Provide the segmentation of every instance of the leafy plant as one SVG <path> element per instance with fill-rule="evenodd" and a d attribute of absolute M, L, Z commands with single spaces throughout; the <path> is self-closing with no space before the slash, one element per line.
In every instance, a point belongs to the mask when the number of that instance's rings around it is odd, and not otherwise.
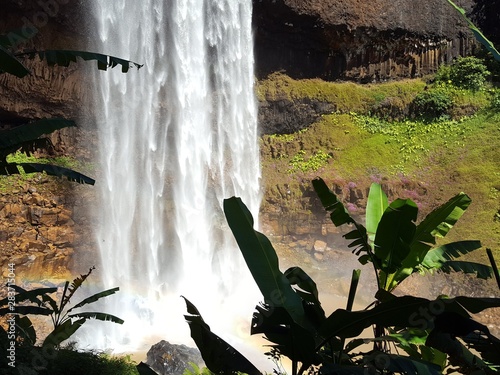
<path fill-rule="evenodd" d="M 62 294 L 58 302 L 50 295 L 58 290 L 55 288 L 41 288 L 29 291 L 25 290 L 18 286 L 12 284 L 12 288 L 17 291 L 15 298 L 15 309 L 12 310 L 7 307 L 0 309 L 0 315 L 12 314 L 35 315 L 50 315 L 54 329 L 44 338 L 43 346 L 58 347 L 61 343 L 69 338 L 89 319 L 95 319 L 122 324 L 123 320 L 113 315 L 100 312 L 75 312 L 74 310 L 95 302 L 102 298 L 109 296 L 117 292 L 120 289 L 117 287 L 100 292 L 86 298 L 71 307 L 69 305 L 74 294 L 82 285 L 92 272 L 94 268 L 90 268 L 88 273 L 75 278 L 71 283 L 68 280 L 64 285 Z M 19 331 L 21 340 L 27 342 L 31 345 L 35 345 L 37 340 L 36 333 L 29 318 L 26 316 L 22 318 L 18 318 L 22 325 Z M 8 305 L 9 299 L 0 300 L 0 306 Z M 32 303 L 26 306 L 16 304 L 24 301 Z"/>
<path fill-rule="evenodd" d="M 306 152 L 303 150 L 299 150 L 295 156 L 290 160 L 290 167 L 288 171 L 290 173 L 294 173 L 298 171 L 307 172 L 316 171 L 323 167 L 327 165 L 328 161 L 332 156 L 321 150 L 317 151 L 312 155 L 306 159 Z"/>
<path fill-rule="evenodd" d="M 428 120 L 433 120 L 441 117 L 446 114 L 448 110 L 452 107 L 453 101 L 447 90 L 443 87 L 434 87 L 430 89 L 423 91 L 416 95 L 411 105 L 412 113 L 418 117 Z"/>
<path fill-rule="evenodd" d="M 465 297 L 429 299 L 409 296 L 397 297 L 382 289 L 376 294 L 376 304 L 362 311 L 351 311 L 360 271 L 354 272 L 346 309 L 338 309 L 327 317 L 321 305 L 316 284 L 301 268 L 293 267 L 281 273 L 276 253 L 267 237 L 253 229 L 253 218 L 241 199 L 233 197 L 224 201 L 224 212 L 244 258 L 264 298 L 264 302 L 257 306 L 252 321 L 251 334 L 263 334 L 270 342 L 271 349 L 267 354 L 275 359 L 286 355 L 292 362 L 292 375 L 301 374 L 314 368 L 325 374 L 399 373 L 412 374 L 441 374 L 441 366 L 435 362 L 443 361 L 444 353 L 432 347 L 434 338 L 453 334 L 455 338 L 477 330 L 488 336 L 481 342 L 489 348 L 478 351 L 483 355 L 500 350 L 496 340 L 483 325 L 476 324 L 467 332 L 452 332 L 449 327 L 432 323 L 442 314 L 469 319 L 469 313 L 476 313 L 490 307 L 500 306 L 500 298 L 471 298 Z M 239 352 L 212 333 L 193 304 L 187 302 L 189 315 L 185 316 L 191 326 L 192 334 L 210 370 L 216 373 L 233 373 L 241 370 L 242 363 L 248 364 Z M 370 235 L 365 229 L 363 236 L 357 236 L 364 230 L 349 215 L 333 194 L 323 194 L 323 203 L 327 203 L 334 223 L 352 223 L 356 228 L 351 234 L 356 250 L 371 252 Z M 406 356 L 377 349 L 372 351 L 358 352 L 360 345 L 369 343 L 392 342 L 408 352 Z M 477 370 L 484 371 L 489 370 L 488 363 L 471 353 L 459 342 L 460 351 L 471 355 L 468 363 Z M 374 325 L 387 330 L 393 334 L 372 338 L 356 338 L 367 328 Z M 381 203 L 372 205 L 373 217 L 384 216 L 380 208 L 386 204 L 380 191 L 374 191 Z M 213 366 L 211 361 L 222 357 L 226 358 L 226 367 Z M 440 347 L 446 351 L 456 344 L 454 339 L 453 344 L 446 344 Z M 416 337 L 420 337 L 419 351 L 414 349 Z M 433 309 L 429 315 L 429 306 L 439 306 L 439 310 Z M 371 220 L 370 228 L 378 221 Z M 429 346 L 424 342 L 430 336 Z M 206 336 L 200 336 L 200 328 Z M 499 363 L 496 358 L 491 363 Z"/>
<path fill-rule="evenodd" d="M 452 84 L 460 88 L 476 91 L 484 89 L 487 78 L 490 74 L 486 66 L 481 59 L 471 56 L 467 57 L 459 57 L 452 65 L 450 71 L 450 80 Z"/>
<path fill-rule="evenodd" d="M 20 152 L 30 155 L 38 149 L 51 149 L 53 146 L 49 138 L 41 136 L 63 128 L 76 126 L 75 121 L 57 118 L 34 121 L 8 130 L 0 131 L 0 175 L 24 174 L 29 173 L 44 173 L 55 176 L 64 177 L 71 181 L 93 185 L 95 180 L 71 169 L 51 164 L 24 162 L 8 161 L 7 156 Z"/>
<path fill-rule="evenodd" d="M 497 61 L 500 61 L 500 54 L 491 41 L 487 39 L 484 35 L 474 24 L 466 15 L 466 13 L 464 9 L 458 6 L 451 0 L 447 0 L 450 5 L 454 7 L 461 15 L 467 22 L 469 27 L 473 33 L 475 37 L 493 56 Z"/>
<path fill-rule="evenodd" d="M 313 186 L 325 209 L 331 213 L 332 222 L 337 226 L 354 223 L 355 229 L 343 236 L 353 242 L 349 245 L 359 257 L 361 263 L 373 262 L 380 288 L 390 291 L 394 290 L 403 280 L 413 273 L 440 270 L 446 272 L 453 270 L 476 274 L 481 278 L 492 277 L 492 269 L 487 266 L 470 262 L 461 262 L 454 260 L 462 255 L 481 248 L 480 241 L 461 241 L 435 247 L 436 239 L 445 237 L 472 202 L 466 194 L 460 193 L 427 215 L 425 219 L 417 225 L 416 221 L 418 209 L 414 201 L 398 199 L 389 204 L 386 196 L 379 184 L 372 184 L 369 192 L 366 213 L 366 228 L 352 219 L 343 205 L 322 179 L 318 178 L 313 181 Z"/>
<path fill-rule="evenodd" d="M 38 149 L 49 149 L 54 147 L 48 138 L 39 138 L 42 136 L 63 128 L 76 126 L 75 121 L 59 118 L 49 118 L 45 119 L 33 120 L 26 123 L 0 132 L 0 175 L 24 174 L 29 173 L 44 173 L 55 176 L 64 177 L 71 181 L 93 185 L 95 180 L 71 169 L 51 164 L 6 162 L 7 155 L 19 152 L 29 155 Z M 67 67 L 72 62 L 76 62 L 78 58 L 97 61 L 98 69 L 105 70 L 120 65 L 124 73 L 128 72 L 131 67 L 141 68 L 141 65 L 131 61 L 112 56 L 84 51 L 54 50 L 16 52 L 17 45 L 13 42 L 16 38 L 9 37 L 11 33 L 7 35 L 0 35 L 0 74 L 9 74 L 22 78 L 30 74 L 29 69 L 21 62 L 25 58 L 33 59 L 37 57 L 42 61 L 46 61 L 49 66 L 59 65 Z"/>

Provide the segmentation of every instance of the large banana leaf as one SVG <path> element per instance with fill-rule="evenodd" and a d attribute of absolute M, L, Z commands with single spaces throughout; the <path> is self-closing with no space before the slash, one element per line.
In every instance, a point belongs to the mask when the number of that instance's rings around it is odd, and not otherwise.
<path fill-rule="evenodd" d="M 35 306 L 16 306 L 14 311 L 7 307 L 8 308 L 1 308 L 0 311 L 0 316 L 13 313 L 25 315 L 50 315 L 52 314 L 52 310 L 46 308 Z"/>
<path fill-rule="evenodd" d="M 123 324 L 124 320 L 115 316 L 111 314 L 98 312 L 81 312 L 77 313 L 68 315 L 69 318 L 80 319 L 82 318 L 87 319 L 94 319 L 104 321 L 108 321 L 119 324 Z"/>
<path fill-rule="evenodd" d="M 52 293 L 57 292 L 57 288 L 40 288 L 28 291 L 16 285 L 9 286 L 14 289 L 18 292 L 15 296 L 15 300 L 16 304 L 24 301 L 28 300 L 40 306 L 41 302 L 37 297 Z M 8 296 L 0 301 L 0 306 L 7 305 L 8 301 Z"/>
<path fill-rule="evenodd" d="M 292 286 L 296 285 L 295 292 L 305 301 L 307 306 L 314 312 L 314 317 L 310 317 L 315 323 L 322 322 L 326 317 L 320 301 L 316 284 L 308 274 L 299 267 L 291 267 L 285 271 L 284 275 L 289 281 Z"/>
<path fill-rule="evenodd" d="M 17 335 L 21 337 L 26 344 L 32 346 L 36 344 L 36 332 L 30 319 L 26 316 L 21 317 L 16 315 L 16 325 Z"/>
<path fill-rule="evenodd" d="M 187 299 L 183 297 L 187 306 L 188 315 L 184 316 L 189 325 L 191 331 L 191 335 L 201 353 L 203 359 L 208 369 L 215 374 L 221 374 L 244 373 L 251 375 L 261 375 L 260 371 L 239 352 L 225 341 L 211 331 L 209 326 L 203 319 L 197 308 Z"/>
<path fill-rule="evenodd" d="M 76 125 L 74 121 L 61 118 L 50 118 L 48 119 L 42 119 L 18 126 L 8 130 L 0 132 L 0 153 L 4 149 L 11 149 L 11 148 L 22 144 L 26 142 L 37 140 L 41 135 L 49 134 L 57 130 L 69 127 L 75 127 Z"/>
<path fill-rule="evenodd" d="M 267 237 L 261 233 L 253 229 L 253 218 L 250 212 L 240 198 L 233 197 L 224 200 L 224 210 L 226 218 L 248 267 L 264 298 L 266 303 L 278 307 L 284 307 L 294 321 L 300 324 L 305 324 L 305 317 L 301 299 L 291 286 L 289 281 L 279 269 L 279 264 L 277 255 L 271 243 Z"/>
<path fill-rule="evenodd" d="M 364 357 L 364 362 L 372 364 L 372 366 L 376 368 L 382 373 L 388 373 L 392 374 L 395 373 L 399 374 L 430 375 L 438 375 L 442 374 L 440 367 L 432 363 L 427 362 L 408 357 L 375 351 Z"/>
<path fill-rule="evenodd" d="M 352 251 L 358 255 L 362 252 L 371 253 L 371 249 L 366 228 L 354 220 L 333 192 L 329 189 L 324 181 L 320 178 L 317 178 L 312 181 L 313 187 L 326 211 L 330 212 L 330 218 L 335 226 L 340 226 L 346 224 L 353 224 L 356 228 L 342 237 L 353 240 L 347 247 L 354 248 Z M 359 259 L 363 264 L 367 262 L 362 260 L 363 256 Z"/>
<path fill-rule="evenodd" d="M 81 318 L 73 322 L 70 318 L 62 324 L 56 327 L 45 339 L 43 343 L 43 346 L 53 347 L 57 347 L 64 341 L 71 337 L 85 322 L 88 318 Z"/>
<path fill-rule="evenodd" d="M 492 53 L 493 57 L 498 61 L 500 61 L 500 54 L 491 41 L 487 39 L 484 35 L 474 24 L 466 15 L 466 13 L 464 9 L 458 6 L 450 0 L 447 0 L 461 15 L 467 22 L 469 27 L 473 33 L 475 37 L 480 43 L 484 45 L 487 50 Z"/>
<path fill-rule="evenodd" d="M 275 349 L 278 353 L 287 357 L 294 361 L 298 361 L 304 364 L 305 369 L 314 364 L 318 364 L 322 361 L 316 350 L 316 346 L 321 342 L 315 336 L 313 332 L 302 327 L 293 321 L 285 309 L 281 307 L 272 307 L 265 304 L 256 306 L 256 312 L 254 313 L 252 321 L 251 334 L 264 334 L 266 339 L 272 343 L 271 347 Z"/>
<path fill-rule="evenodd" d="M 459 261 L 453 260 L 463 255 L 482 247 L 480 241 L 460 241 L 447 244 L 428 251 L 421 264 L 422 268 L 428 270 L 442 270 L 443 272 L 458 271 L 466 273 L 476 273 L 478 278 L 486 279 L 493 276 L 493 269 L 489 266 L 473 262 Z"/>
<path fill-rule="evenodd" d="M 383 327 L 413 327 L 421 329 L 426 329 L 430 328 L 432 324 L 430 320 L 434 317 L 433 311 L 441 312 L 445 311 L 449 311 L 457 313 L 468 318 L 468 312 L 473 313 L 477 313 L 485 309 L 495 307 L 500 307 L 500 298 L 481 298 L 459 297 L 448 299 L 439 298 L 433 301 L 423 298 L 408 296 L 391 298 L 380 303 L 370 310 L 356 311 L 348 311 L 341 309 L 334 311 L 325 321 L 323 325 L 320 329 L 320 334 L 327 339 L 333 337 L 349 338 L 358 336 L 368 327 L 375 325 Z"/>
<path fill-rule="evenodd" d="M 127 60 L 113 56 L 97 53 L 85 51 L 65 50 L 46 50 L 44 51 L 32 51 L 15 55 L 18 57 L 26 56 L 32 59 L 37 55 L 42 60 L 46 60 L 48 65 L 51 66 L 57 65 L 67 67 L 73 62 L 76 63 L 78 57 L 86 61 L 92 60 L 97 61 L 98 70 L 106 70 L 109 68 L 113 68 L 119 64 L 122 68 L 122 72 L 124 73 L 128 72 L 131 67 L 135 67 L 139 70 L 143 65 Z"/>
<path fill-rule="evenodd" d="M 383 191 L 380 184 L 373 183 L 370 188 L 368 197 L 367 202 L 365 218 L 366 216 L 366 228 L 370 241 L 373 243 L 377 229 L 379 223 L 384 213 L 388 206 L 388 200 L 386 195 Z"/>
<path fill-rule="evenodd" d="M 16 76 L 17 77 L 22 78 L 30 73 L 28 69 L 7 49 L 4 46 L 0 45 L 0 73 L 5 72 Z"/>
<path fill-rule="evenodd" d="M 415 233 L 416 227 L 415 222 L 418 213 L 418 209 L 415 203 L 410 200 L 397 199 L 389 205 L 383 214 L 378 225 L 374 243 L 374 251 L 375 255 L 380 261 L 380 269 L 387 274 L 392 273 L 399 269 L 403 261 L 410 252 L 410 245 Z"/>
<path fill-rule="evenodd" d="M 444 237 L 453 227 L 471 203 L 471 199 L 464 193 L 459 193 L 448 201 L 427 215 L 425 219 L 417 225 L 415 233 L 410 245 L 410 251 L 400 268 L 392 276 L 392 285 L 390 289 L 399 283 L 414 272 L 424 260 L 428 252 L 436 242 L 436 237 Z"/>
<path fill-rule="evenodd" d="M 338 199 L 334 193 L 329 189 L 324 181 L 320 178 L 317 178 L 312 181 L 313 187 L 318 196 L 321 201 L 323 206 L 326 210 L 331 212 L 330 215 L 332 221 L 335 226 L 340 226 L 346 224 L 353 223 L 354 221 L 350 215 L 343 205 Z"/>
<path fill-rule="evenodd" d="M 106 297 L 115 293 L 119 291 L 119 287 L 115 287 L 95 294 L 91 296 L 86 298 L 68 310 L 68 313 L 75 309 L 83 306 L 87 304 L 95 302 L 102 298 Z"/>
<path fill-rule="evenodd" d="M 10 163 L 6 165 L 1 165 L 0 171 L 0 175 L 6 175 L 28 173 L 45 173 L 52 176 L 60 177 L 64 177 L 71 181 L 83 184 L 95 185 L 95 180 L 87 176 L 73 170 L 67 168 L 54 165 L 50 164 L 30 163 Z M 17 166 L 22 167 L 22 171 L 17 168 Z"/>

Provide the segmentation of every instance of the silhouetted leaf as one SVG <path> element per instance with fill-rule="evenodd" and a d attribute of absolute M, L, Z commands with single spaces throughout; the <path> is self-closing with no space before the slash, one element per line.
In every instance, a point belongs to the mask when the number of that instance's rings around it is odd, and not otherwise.
<path fill-rule="evenodd" d="M 203 359 L 208 369 L 217 374 L 227 374 L 239 372 L 245 373 L 251 375 L 261 375 L 260 371 L 240 353 L 225 341 L 211 331 L 209 326 L 204 321 L 197 308 L 189 301 L 183 297 L 187 304 L 187 308 L 191 315 L 184 315 L 188 323 L 191 331 L 191 335 L 201 353 Z"/>
<path fill-rule="evenodd" d="M 315 191 L 320 199 L 325 210 L 331 212 L 330 215 L 332 221 L 335 226 L 340 226 L 344 224 L 354 223 L 354 221 L 351 217 L 348 212 L 343 205 L 337 198 L 335 194 L 329 189 L 324 181 L 320 178 L 317 178 L 312 181 L 313 187 Z"/>
<path fill-rule="evenodd" d="M 355 337 L 361 334 L 364 329 L 372 325 L 378 325 L 382 327 L 413 327 L 421 329 L 429 329 L 432 325 L 432 318 L 437 315 L 432 313 L 435 311 L 441 313 L 444 311 L 452 311 L 468 318 L 468 312 L 473 313 L 477 313 L 485 309 L 495 307 L 500 307 L 500 298 L 481 298 L 459 297 L 448 299 L 442 299 L 430 300 L 423 298 L 408 296 L 404 296 L 386 300 L 369 310 L 357 311 L 350 312 L 342 309 L 335 310 L 326 320 L 320 330 L 321 335 L 326 338 L 337 336 L 343 338 Z"/>
<path fill-rule="evenodd" d="M 64 177 L 71 181 L 83 184 L 95 185 L 95 180 L 87 176 L 73 170 L 66 168 L 50 164 L 28 163 L 9 163 L 9 169 L 8 167 L 9 174 L 36 173 L 45 173 L 52 176 L 60 177 Z M 23 172 L 18 169 L 11 169 L 12 166 L 17 166 L 22 168 Z M 1 170 L 0 174 L 2 174 Z"/>
<path fill-rule="evenodd" d="M 17 147 L 14 151 L 18 149 L 23 143 L 37 140 L 40 136 L 54 132 L 54 131 L 68 127 L 75 127 L 76 125 L 74 121 L 61 118 L 51 118 L 49 119 L 43 119 L 17 126 L 8 130 L 0 131 L 0 152 L 5 149 L 10 149 L 13 147 Z"/>
<path fill-rule="evenodd" d="M 36 341 L 36 332 L 30 319 L 26 316 L 21 317 L 16 315 L 16 327 L 17 335 L 21 337 L 27 345 L 35 345 Z"/>
<path fill-rule="evenodd" d="M 13 75 L 19 78 L 22 78 L 29 74 L 30 72 L 12 53 L 1 45 L 0 46 L 0 73 L 5 72 Z"/>
<path fill-rule="evenodd" d="M 124 73 L 128 72 L 131 67 L 134 67 L 140 69 L 143 65 L 127 60 L 126 60 L 113 56 L 85 51 L 65 50 L 47 50 L 43 51 L 30 51 L 18 54 L 16 56 L 21 57 L 25 56 L 33 59 L 36 55 L 42 60 L 46 60 L 48 65 L 51 66 L 57 65 L 67 67 L 73 62 L 76 63 L 78 57 L 86 61 L 92 60 L 97 61 L 98 69 L 102 70 L 106 70 L 109 68 L 113 68 L 119 64 L 122 68 L 122 72 Z"/>
<path fill-rule="evenodd" d="M 94 319 L 104 321 L 108 321 L 119 324 L 123 324 L 124 322 L 125 321 L 111 314 L 96 312 L 78 312 L 80 313 L 70 314 L 69 313 L 68 317 L 82 319 L 80 318 L 89 319 Z"/>
<path fill-rule="evenodd" d="M 303 362 L 306 368 L 313 364 L 319 364 L 321 360 L 316 351 L 316 345 L 322 341 L 315 337 L 315 331 L 306 329 L 294 322 L 285 309 L 281 307 L 272 307 L 265 304 L 256 306 L 252 321 L 251 334 L 262 334 L 273 344 L 269 346 L 275 349 L 278 353 L 287 357 L 293 360 Z"/>
<path fill-rule="evenodd" d="M 138 371 L 139 375 L 159 375 L 155 371 L 151 369 L 148 365 L 141 361 L 136 367 L 137 371 Z"/>
<path fill-rule="evenodd" d="M 71 319 L 66 320 L 65 322 L 55 328 L 45 339 L 42 346 L 56 347 L 73 335 L 85 322 L 88 318 L 82 318 L 73 322 Z"/>
<path fill-rule="evenodd" d="M 81 307 L 87 304 L 95 302 L 102 298 L 106 297 L 115 293 L 119 291 L 119 287 L 115 287 L 95 294 L 91 296 L 86 298 L 68 310 L 68 313 L 74 309 Z"/>
<path fill-rule="evenodd" d="M 354 247 L 353 251 L 357 256 L 362 252 L 371 252 L 368 235 L 365 227 L 358 223 L 351 217 L 346 209 L 333 192 L 329 189 L 324 181 L 320 178 L 316 178 L 312 182 L 314 189 L 321 201 L 326 211 L 330 212 L 330 218 L 335 226 L 340 226 L 346 224 L 353 224 L 356 228 L 344 236 L 347 239 L 354 239 L 348 246 L 350 247 Z"/>
<path fill-rule="evenodd" d="M 389 205 L 382 216 L 378 225 L 374 243 L 374 254 L 381 261 L 380 268 L 388 274 L 394 272 L 399 269 L 403 261 L 410 252 L 410 244 L 414 236 L 416 227 L 414 221 L 417 219 L 418 209 L 415 203 L 410 200 L 397 199 Z"/>
<path fill-rule="evenodd" d="M 275 306 L 285 308 L 293 319 L 297 324 L 304 324 L 304 311 L 301 298 L 295 293 L 288 280 L 280 270 L 277 255 L 271 243 L 267 237 L 261 233 L 253 229 L 253 219 L 251 214 L 240 198 L 233 197 L 224 200 L 224 212 L 229 225 L 236 240 L 247 265 L 266 302 L 272 303 Z"/>

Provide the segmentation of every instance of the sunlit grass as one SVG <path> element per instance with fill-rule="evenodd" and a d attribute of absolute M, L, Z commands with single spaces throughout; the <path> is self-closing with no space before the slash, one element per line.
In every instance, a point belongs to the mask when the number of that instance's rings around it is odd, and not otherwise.
<path fill-rule="evenodd" d="M 500 223 L 497 218 L 500 198 L 500 115 L 489 107 L 490 93 L 486 91 L 473 93 L 466 90 L 451 90 L 458 119 L 444 118 L 430 122 L 412 119 L 396 122 L 390 122 L 371 116 L 369 110 L 376 102 L 392 95 L 401 95 L 407 102 L 425 87 L 425 83 L 419 80 L 368 86 L 362 86 L 351 83 L 334 83 L 315 80 L 295 81 L 283 75 L 273 75 L 259 86 L 259 95 L 292 98 L 309 95 L 315 99 L 337 103 L 337 113 L 322 116 L 317 122 L 304 131 L 283 136 L 263 136 L 261 146 L 263 174 L 267 201 L 264 206 L 270 202 L 278 202 L 287 209 L 296 210 L 306 209 L 308 200 L 303 196 L 310 188 L 311 180 L 317 175 L 341 185 L 353 182 L 361 186 L 376 179 L 389 186 L 401 186 L 410 181 L 408 189 L 398 189 L 410 198 L 420 200 L 422 216 L 461 191 L 467 193 L 474 200 L 466 213 L 446 238 L 446 242 L 467 239 L 480 239 L 484 247 L 491 247 L 500 259 Z M 312 155 L 319 150 L 332 154 L 324 167 L 315 172 L 297 170 L 294 174 L 289 174 L 291 160 L 299 151 L 306 155 Z M 476 252 L 468 256 L 473 259 L 487 264 L 485 252 Z M 470 107 L 475 111 L 474 115 L 465 116 Z M 407 190 L 417 185 L 419 192 Z"/>

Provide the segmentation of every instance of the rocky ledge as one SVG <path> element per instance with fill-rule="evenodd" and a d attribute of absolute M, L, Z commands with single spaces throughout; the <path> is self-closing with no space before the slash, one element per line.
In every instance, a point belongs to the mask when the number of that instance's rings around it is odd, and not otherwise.
<path fill-rule="evenodd" d="M 410 0 L 389 1 L 385 0 L 364 1 L 356 0 L 316 0 L 312 1 L 294 0 L 254 0 L 254 24 L 256 31 L 256 51 L 257 71 L 260 78 L 276 71 L 283 71 L 296 78 L 351 79 L 367 82 L 405 77 L 418 77 L 435 71 L 440 63 L 450 61 L 457 56 L 470 53 L 476 44 L 464 21 L 445 0 L 428 0 L 417 2 Z M 473 0 L 456 1 L 469 12 L 478 7 Z"/>

